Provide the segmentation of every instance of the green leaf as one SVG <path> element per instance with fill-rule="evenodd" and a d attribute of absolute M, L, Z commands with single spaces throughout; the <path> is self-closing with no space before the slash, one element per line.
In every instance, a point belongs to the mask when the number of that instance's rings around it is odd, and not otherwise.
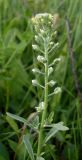
<path fill-rule="evenodd" d="M 38 115 L 33 119 L 32 123 L 33 127 L 37 130 L 39 126 L 39 116 Z"/>
<path fill-rule="evenodd" d="M 6 114 L 10 117 L 14 119 L 23 123 L 31 128 L 33 128 L 35 131 L 35 129 L 32 124 L 28 123 L 27 120 L 19 116 L 12 114 L 8 112 Z"/>
<path fill-rule="evenodd" d="M 2 143 L 0 143 L 0 160 L 9 160 L 9 154 L 4 144 Z"/>
<path fill-rule="evenodd" d="M 16 123 L 11 117 L 7 116 L 6 115 L 6 119 L 9 124 L 13 129 L 15 132 L 18 132 L 19 129 L 17 124 Z"/>
<path fill-rule="evenodd" d="M 17 147 L 17 143 L 9 139 L 8 142 L 11 149 L 15 152 L 16 152 Z"/>
<path fill-rule="evenodd" d="M 5 159 L 1 154 L 0 156 L 0 160 L 5 160 Z"/>
<path fill-rule="evenodd" d="M 18 145 L 18 149 L 16 154 L 17 156 L 17 160 L 26 160 L 26 158 L 28 155 L 24 142 L 23 144 L 22 142 Z"/>
<path fill-rule="evenodd" d="M 50 137 L 51 138 L 59 131 L 64 131 L 68 130 L 68 127 L 64 126 L 63 123 L 64 122 L 59 122 L 59 123 L 49 125 L 49 128 L 51 126 L 52 127 L 48 133 L 45 139 L 45 144 L 49 139 L 50 141 Z"/>
<path fill-rule="evenodd" d="M 28 152 L 29 156 L 31 159 L 32 160 L 34 160 L 34 155 L 31 143 L 30 142 L 27 135 L 24 135 L 23 137 L 23 141 Z"/>
<path fill-rule="evenodd" d="M 49 115 L 48 119 L 47 120 L 47 121 L 49 124 L 52 123 L 54 115 L 54 114 L 53 110 Z"/>
<path fill-rule="evenodd" d="M 27 120 L 21 117 L 7 112 L 6 114 L 10 117 L 14 119 L 23 123 L 27 124 Z"/>
<path fill-rule="evenodd" d="M 23 52 L 23 51 L 27 45 L 27 42 L 26 41 L 22 41 L 19 45 L 16 45 L 16 51 L 19 53 Z"/>

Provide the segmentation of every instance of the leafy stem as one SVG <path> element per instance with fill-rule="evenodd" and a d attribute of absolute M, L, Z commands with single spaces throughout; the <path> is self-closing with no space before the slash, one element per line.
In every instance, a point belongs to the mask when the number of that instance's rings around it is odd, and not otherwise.
<path fill-rule="evenodd" d="M 37 159 L 39 157 L 41 152 L 43 139 L 43 129 L 46 117 L 47 112 L 48 98 L 48 53 L 46 47 L 45 50 L 45 58 L 47 61 L 45 64 L 45 87 L 44 100 L 44 109 L 42 113 L 42 118 L 40 128 L 38 140 L 38 144 L 37 155 Z"/>
<path fill-rule="evenodd" d="M 45 68 L 43 73 L 43 67 L 41 72 L 40 69 L 36 68 L 35 68 L 31 70 L 35 73 L 39 73 L 42 72 L 44 76 L 44 101 L 41 102 L 37 108 L 36 106 L 37 112 L 41 112 L 42 114 L 41 120 L 39 124 L 40 124 L 39 130 L 38 141 L 38 145 L 36 159 L 38 160 L 43 159 L 41 155 L 42 151 L 43 144 L 43 140 L 45 144 L 59 129 L 60 128 L 57 128 L 57 126 L 61 128 L 60 129 L 63 128 L 63 130 L 66 130 L 68 128 L 63 127 L 62 123 L 60 123 L 61 125 L 56 124 L 56 126 L 55 131 L 53 126 L 47 135 L 46 133 L 46 139 L 45 141 L 44 134 L 44 126 L 46 126 L 47 114 L 48 101 L 48 97 L 58 93 L 62 91 L 61 90 L 60 87 L 55 87 L 54 92 L 48 95 L 48 86 L 53 88 L 56 82 L 53 80 L 52 79 L 48 81 L 50 78 L 50 76 L 53 71 L 53 66 L 55 63 L 60 61 L 60 58 L 57 58 L 53 60 L 49 66 L 50 61 L 49 58 L 50 58 L 50 54 L 58 45 L 58 43 L 55 43 L 53 38 L 52 33 L 54 31 L 53 26 L 53 16 L 50 14 L 46 13 L 44 14 L 39 14 L 35 16 L 32 20 L 32 21 L 34 25 L 36 34 L 35 37 L 35 44 L 32 45 L 33 48 L 37 53 L 40 52 L 40 55 L 37 56 L 38 63 L 39 62 L 43 64 Z M 35 79 L 31 81 L 34 86 L 41 86 L 43 88 L 37 80 L 38 79 Z M 52 122 L 48 123 L 51 124 L 51 123 Z M 53 34 L 54 36 L 54 33 Z"/>

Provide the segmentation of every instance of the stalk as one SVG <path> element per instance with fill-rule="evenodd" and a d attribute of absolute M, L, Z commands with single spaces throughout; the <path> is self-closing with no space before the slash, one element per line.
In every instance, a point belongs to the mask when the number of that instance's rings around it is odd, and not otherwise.
<path fill-rule="evenodd" d="M 56 82 L 53 80 L 48 81 L 49 78 L 48 78 L 53 71 L 53 67 L 55 63 L 60 61 L 60 58 L 58 58 L 54 59 L 50 65 L 47 63 L 49 63 L 48 60 L 50 56 L 50 54 L 53 50 L 54 49 L 58 46 L 58 43 L 55 43 L 53 37 L 54 36 L 56 35 L 56 32 L 53 32 L 55 27 L 54 28 L 53 22 L 54 18 L 56 18 L 57 17 L 50 15 L 52 14 L 45 13 L 41 13 L 43 14 L 37 14 L 34 18 L 33 16 L 32 20 L 36 34 L 35 37 L 35 44 L 32 45 L 33 49 L 38 53 L 40 53 L 41 54 L 37 56 L 37 61 L 41 63 L 45 66 L 45 69 L 43 73 L 45 81 L 44 87 L 37 81 L 37 79 L 32 80 L 32 84 L 35 86 L 40 86 L 38 87 L 44 88 L 44 102 L 42 101 L 36 108 L 37 112 L 41 112 L 42 114 L 39 130 L 38 141 L 37 153 L 36 158 L 37 160 L 41 159 L 39 158 L 43 159 L 41 155 L 43 145 L 44 137 L 44 127 L 46 120 L 47 111 L 48 101 L 48 96 L 52 96 L 53 94 L 57 94 L 62 91 L 60 87 L 56 87 L 53 92 L 48 95 L 48 86 L 53 88 Z M 68 128 L 62 125 L 64 124 L 60 122 L 59 124 L 58 122 L 58 130 L 62 130 L 63 131 L 68 130 Z M 38 71 L 38 68 L 34 68 L 32 71 L 35 73 L 41 73 L 36 71 Z M 49 124 L 50 124 L 52 128 L 53 126 L 51 122 L 53 121 L 53 116 L 52 119 Z M 57 127 L 57 124 L 56 125 Z"/>
<path fill-rule="evenodd" d="M 6 107 L 5 112 L 7 112 L 9 107 L 9 97 L 10 99 L 9 94 L 9 84 L 7 80 L 7 84 L 6 95 Z"/>
<path fill-rule="evenodd" d="M 45 58 L 47 61 L 45 64 L 45 87 L 44 100 L 44 109 L 42 114 L 42 118 L 40 128 L 38 140 L 38 144 L 37 155 L 37 159 L 39 157 L 42 149 L 43 137 L 43 129 L 46 118 L 47 111 L 48 99 L 48 53 L 46 49 L 45 52 Z"/>

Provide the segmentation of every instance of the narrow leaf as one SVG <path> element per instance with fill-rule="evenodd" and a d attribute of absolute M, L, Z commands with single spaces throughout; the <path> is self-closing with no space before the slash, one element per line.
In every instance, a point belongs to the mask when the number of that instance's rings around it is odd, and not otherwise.
<path fill-rule="evenodd" d="M 36 132 L 36 130 L 33 126 L 33 125 L 27 122 L 27 120 L 17 115 L 12 114 L 8 112 L 6 113 L 7 115 L 8 116 L 18 121 L 23 123 L 29 127 L 34 129 Z"/>
<path fill-rule="evenodd" d="M 27 120 L 26 120 L 23 118 L 17 115 L 12 114 L 7 112 L 7 115 L 12 118 L 23 123 L 26 123 L 27 125 Z"/>
<path fill-rule="evenodd" d="M 23 137 L 23 141 L 28 152 L 29 156 L 31 159 L 32 160 L 34 160 L 34 155 L 31 143 L 30 142 L 27 135 L 24 135 Z"/>
<path fill-rule="evenodd" d="M 52 124 L 51 125 L 52 127 L 48 133 L 45 139 L 45 143 L 51 138 L 59 131 L 64 131 L 68 130 L 68 127 L 64 126 L 63 123 L 64 122 L 58 122 L 60 123 Z"/>
<path fill-rule="evenodd" d="M 8 143 L 11 149 L 15 152 L 16 152 L 17 147 L 17 143 L 12 140 L 8 139 Z"/>
<path fill-rule="evenodd" d="M 19 129 L 16 123 L 11 117 L 7 116 L 6 115 L 6 119 L 9 124 L 13 129 L 15 132 L 18 132 Z"/>

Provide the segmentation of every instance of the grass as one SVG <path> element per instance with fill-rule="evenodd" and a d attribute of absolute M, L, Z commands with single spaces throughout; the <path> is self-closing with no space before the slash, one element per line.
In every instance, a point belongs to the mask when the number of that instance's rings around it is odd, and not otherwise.
<path fill-rule="evenodd" d="M 82 0 L 65 0 L 61 1 L 57 0 L 34 1 L 28 0 L 30 1 L 24 0 L 20 1 L 13 0 L 3 1 L 1 0 L 0 3 L 0 159 L 6 160 L 13 159 L 16 151 L 16 156 L 17 160 L 21 160 L 30 159 L 29 157 L 27 158 L 28 155 L 23 144 L 18 145 L 19 138 L 22 132 L 22 123 L 10 119 L 9 121 L 6 116 L 6 112 L 10 112 L 17 115 L 25 118 L 32 117 L 32 113 L 35 112 L 35 107 L 41 99 L 41 89 L 36 89 L 32 87 L 31 80 L 33 79 L 33 75 L 31 71 L 33 67 L 33 58 L 32 43 L 34 35 L 33 29 L 30 20 L 32 16 L 39 12 L 49 12 L 53 14 L 58 13 L 60 18 L 57 26 L 58 32 L 57 40 L 59 41 L 59 47 L 55 54 L 52 54 L 51 61 L 56 57 L 61 56 L 62 60 L 58 66 L 57 65 L 55 69 L 51 78 L 58 81 L 58 85 L 62 87 L 62 93 L 58 95 L 54 95 L 49 102 L 49 106 L 48 111 L 54 113 L 54 122 L 63 121 L 71 129 L 66 133 L 60 133 L 55 136 L 51 141 L 51 145 L 48 144 L 46 147 L 45 159 L 70 160 L 80 160 L 82 156 L 81 154 L 82 144 L 82 127 L 81 108 L 82 104 L 80 103 L 74 81 L 74 77 L 72 71 L 71 62 L 68 50 L 67 39 L 67 32 L 66 28 L 65 17 L 67 16 L 70 22 L 72 39 L 72 45 L 74 52 L 75 66 L 80 86 L 80 93 L 81 91 L 81 84 L 82 80 L 81 71 L 81 61 L 82 57 L 81 52 L 82 44 L 81 37 L 82 31 L 81 33 L 82 13 L 81 15 L 82 7 Z M 37 141 L 37 135 L 35 135 L 33 141 L 28 127 L 25 131 L 28 135 L 34 149 L 36 151 Z M 19 145 L 18 150 L 16 149 Z"/>

